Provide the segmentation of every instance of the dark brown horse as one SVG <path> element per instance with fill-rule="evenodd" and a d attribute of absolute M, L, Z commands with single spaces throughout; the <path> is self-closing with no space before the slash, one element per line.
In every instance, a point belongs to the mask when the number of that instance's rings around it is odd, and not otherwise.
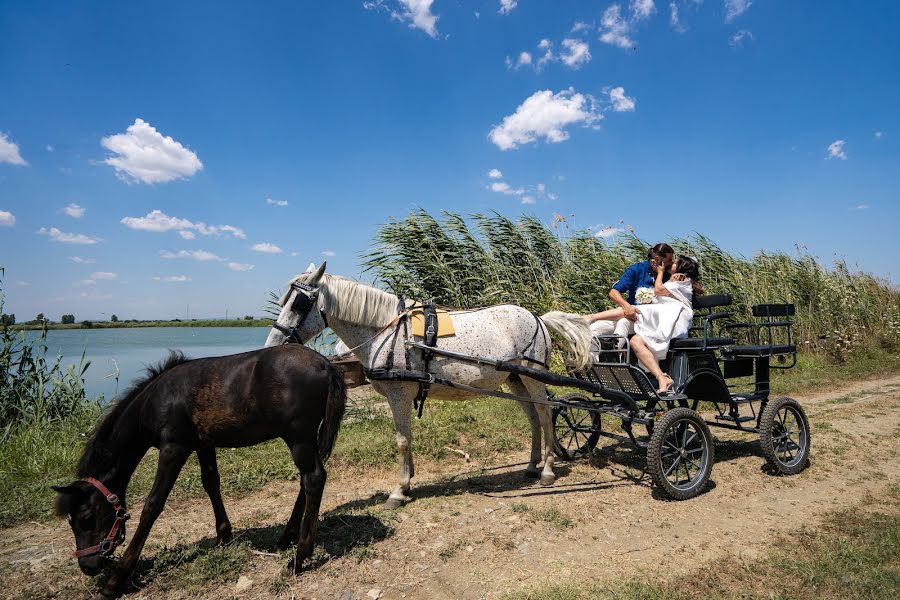
<path fill-rule="evenodd" d="M 326 479 L 323 463 L 332 451 L 345 408 L 346 390 L 341 374 L 321 355 L 300 345 L 287 345 L 229 356 L 191 360 L 174 351 L 165 362 L 153 368 L 104 414 L 88 442 L 76 473 L 79 479 L 66 486 L 53 488 L 58 492 L 57 513 L 68 518 L 75 536 L 79 566 L 86 575 L 95 576 L 103 569 L 104 561 L 124 539 L 126 514 L 125 497 L 130 478 L 150 446 L 160 449 L 155 481 L 145 502 L 135 534 L 102 590 L 103 596 L 118 597 L 131 575 L 152 526 L 159 515 L 179 473 L 191 453 L 198 455 L 203 485 L 213 505 L 218 539 L 222 544 L 231 540 L 231 525 L 222 502 L 215 447 L 244 447 L 279 437 L 286 441 L 301 476 L 300 492 L 278 546 L 282 549 L 297 541 L 295 570 L 312 554 L 320 504 Z"/>

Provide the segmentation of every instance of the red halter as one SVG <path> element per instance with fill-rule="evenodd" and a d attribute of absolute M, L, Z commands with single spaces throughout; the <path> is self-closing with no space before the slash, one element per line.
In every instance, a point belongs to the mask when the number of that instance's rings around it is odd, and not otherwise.
<path fill-rule="evenodd" d="M 131 516 L 126 512 L 117 495 L 111 492 L 103 483 L 96 479 L 91 477 L 87 477 L 82 480 L 92 485 L 99 491 L 112 506 L 115 512 L 115 520 L 108 533 L 97 545 L 79 550 L 76 550 L 74 557 L 79 558 L 96 554 L 107 556 L 111 555 L 115 550 L 124 540 L 125 533 L 122 526 Z"/>

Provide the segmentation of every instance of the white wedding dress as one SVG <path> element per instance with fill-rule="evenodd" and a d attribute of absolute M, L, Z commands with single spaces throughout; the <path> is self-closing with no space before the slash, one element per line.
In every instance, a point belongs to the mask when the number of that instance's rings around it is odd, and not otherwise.
<path fill-rule="evenodd" d="M 672 296 L 656 296 L 653 304 L 645 304 L 637 306 L 639 313 L 634 325 L 635 334 L 640 335 L 658 360 L 665 358 L 671 340 L 687 336 L 692 323 L 693 314 L 692 305 L 693 290 L 691 280 L 684 281 L 668 281 L 664 285 Z"/>

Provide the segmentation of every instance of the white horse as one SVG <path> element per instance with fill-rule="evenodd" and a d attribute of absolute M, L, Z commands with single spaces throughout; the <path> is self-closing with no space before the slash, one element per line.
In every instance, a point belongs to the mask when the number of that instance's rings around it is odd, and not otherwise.
<path fill-rule="evenodd" d="M 281 297 L 282 310 L 266 342 L 267 347 L 293 341 L 303 343 L 328 327 L 349 346 L 367 369 L 386 367 L 389 353 L 393 352 L 394 368 L 422 371 L 424 365 L 421 350 L 406 347 L 406 341 L 413 341 L 411 328 L 397 325 L 402 303 L 397 296 L 364 284 L 326 273 L 324 261 L 317 270 L 314 265 L 291 281 L 291 288 Z M 541 368 L 549 362 L 551 343 L 547 327 L 559 334 L 569 346 L 572 367 L 583 368 L 589 360 L 590 331 L 586 320 L 579 316 L 556 312 L 537 317 L 525 309 L 514 305 L 500 305 L 482 309 L 451 313 L 455 335 L 437 339 L 439 349 L 496 360 L 515 361 L 522 365 Z M 438 355 L 432 359 L 428 370 L 439 378 L 487 390 L 494 390 L 505 383 L 515 395 L 546 403 L 547 392 L 544 384 L 532 378 L 496 370 L 494 366 Z M 395 423 L 397 447 L 401 457 L 401 475 L 399 483 L 389 496 L 386 505 L 394 509 L 406 501 L 414 471 L 411 446 L 411 416 L 413 403 L 420 386 L 415 381 L 372 380 L 373 388 L 387 398 Z M 528 417 L 532 430 L 532 447 L 526 475 L 540 478 L 541 485 L 550 485 L 555 481 L 552 442 L 552 414 L 550 405 L 522 401 L 520 405 Z M 428 394 L 435 398 L 461 400 L 479 395 L 435 383 Z M 543 471 L 537 470 L 543 460 Z"/>

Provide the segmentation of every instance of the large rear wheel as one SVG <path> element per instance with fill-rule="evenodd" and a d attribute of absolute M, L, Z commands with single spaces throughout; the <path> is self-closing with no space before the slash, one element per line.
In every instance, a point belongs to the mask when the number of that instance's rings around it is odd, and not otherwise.
<path fill-rule="evenodd" d="M 702 491 L 709 479 L 714 461 L 714 452 L 712 436 L 707 425 L 696 411 L 683 407 L 678 407 L 664 413 L 655 423 L 648 446 L 647 457 L 648 469 L 656 486 L 672 499 L 681 500 L 692 498 Z"/>
<path fill-rule="evenodd" d="M 599 413 L 575 406 L 555 406 L 553 410 L 553 444 L 555 452 L 560 458 L 570 461 L 591 453 L 596 446 L 600 436 L 601 426 L 601 421 Z M 584 394 L 575 392 L 562 395 L 553 400 L 563 403 L 580 402 L 589 402 L 590 398 Z"/>
<path fill-rule="evenodd" d="M 808 420 L 803 409 L 797 401 L 788 397 L 780 397 L 772 401 L 768 402 L 761 416 L 760 423 L 760 441 L 764 455 L 768 463 L 778 474 L 793 475 L 803 470 L 808 464 L 810 447 L 810 433 Z"/>

